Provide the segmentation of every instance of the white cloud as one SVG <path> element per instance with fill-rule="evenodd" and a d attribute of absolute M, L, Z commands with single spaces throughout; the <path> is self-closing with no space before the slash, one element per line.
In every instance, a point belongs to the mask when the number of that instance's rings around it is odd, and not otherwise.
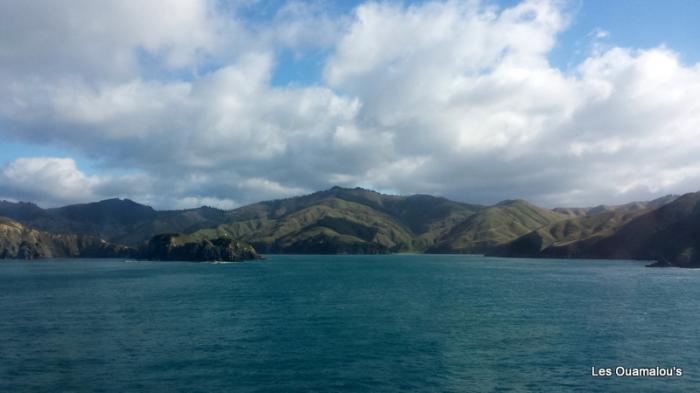
<path fill-rule="evenodd" d="M 595 28 L 591 33 L 592 36 L 597 39 L 601 39 L 608 38 L 610 35 L 609 31 L 599 28 Z"/>
<path fill-rule="evenodd" d="M 9 198 L 40 198 L 53 205 L 120 193 L 162 207 L 189 207 L 200 204 L 227 207 L 262 199 L 283 197 L 340 184 L 359 185 L 406 193 L 432 192 L 463 200 L 487 203 L 518 196 L 549 204 L 584 204 L 611 203 L 697 189 L 700 166 L 694 162 L 700 147 L 700 65 L 684 65 L 670 48 L 637 49 L 599 46 L 572 72 L 565 74 L 550 64 L 547 57 L 569 20 L 556 1 L 529 1 L 501 10 L 472 1 L 433 1 L 407 6 L 397 3 L 365 3 L 349 15 L 335 16 L 309 3 L 288 3 L 267 22 L 252 26 L 220 3 L 185 0 L 167 5 L 171 17 L 161 18 L 162 2 L 85 4 L 10 2 L 0 4 L 0 45 L 0 132 L 4 137 L 68 148 L 110 170 L 136 171 L 139 176 L 84 175 L 72 161 L 38 158 L 6 164 L 0 193 Z M 303 55 L 309 48 L 331 50 L 318 85 L 303 87 L 274 87 L 271 83 L 279 51 L 291 49 Z M 28 179 L 45 175 L 53 182 L 51 187 L 37 188 Z M 178 78 L 178 70 L 192 68 L 208 71 Z"/>
<path fill-rule="evenodd" d="M 228 210 L 238 207 L 239 205 L 235 200 L 229 199 L 222 199 L 211 197 L 202 197 L 190 196 L 178 200 L 174 202 L 173 208 L 178 209 L 187 209 L 196 208 L 200 207 L 205 206 Z"/>
<path fill-rule="evenodd" d="M 63 158 L 39 157 L 37 158 L 21 158 L 7 164 L 0 169 L 0 181 L 3 185 L 3 189 L 8 189 L 14 194 L 26 193 L 26 195 L 41 198 L 42 194 L 50 195 L 52 199 L 57 199 L 66 201 L 79 200 L 87 200 L 95 195 L 91 192 L 97 183 L 97 179 L 88 177 L 78 169 L 72 159 Z"/>
<path fill-rule="evenodd" d="M 291 195 L 299 195 L 309 191 L 302 188 L 292 187 L 287 187 L 277 182 L 271 181 L 264 178 L 255 178 L 246 179 L 240 182 L 241 186 L 251 191 L 260 193 L 270 198 L 276 198 L 287 197 Z"/>
<path fill-rule="evenodd" d="M 0 52 L 0 67 L 21 75 L 41 79 L 60 76 L 65 73 L 78 73 L 85 78 L 99 80 L 106 77 L 133 75 L 138 69 L 139 51 L 159 59 L 167 67 L 195 66 L 204 59 L 223 49 L 229 42 L 222 37 L 222 33 L 233 33 L 237 28 L 218 14 L 215 2 L 204 0 L 179 0 L 168 2 L 149 0 L 136 2 L 111 0 L 96 2 L 88 0 L 65 2 L 46 0 L 30 1 L 10 0 L 0 3 L 0 23 L 3 27 L 0 42 L 5 49 Z"/>

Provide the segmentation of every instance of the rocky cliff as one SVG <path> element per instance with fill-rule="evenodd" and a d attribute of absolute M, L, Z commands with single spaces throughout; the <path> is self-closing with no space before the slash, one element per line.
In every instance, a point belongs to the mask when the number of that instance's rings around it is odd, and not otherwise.
<path fill-rule="evenodd" d="M 136 257 L 140 259 L 167 261 L 240 261 L 261 259 L 253 247 L 248 244 L 228 238 L 222 237 L 214 239 L 193 239 L 183 235 L 177 234 L 161 234 L 155 236 L 137 252 Z"/>

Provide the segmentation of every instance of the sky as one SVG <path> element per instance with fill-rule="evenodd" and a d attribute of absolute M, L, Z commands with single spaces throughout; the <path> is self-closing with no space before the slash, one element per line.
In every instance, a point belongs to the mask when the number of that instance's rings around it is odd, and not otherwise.
<path fill-rule="evenodd" d="M 336 186 L 363 187 L 390 194 L 434 194 L 465 202 L 491 204 L 506 199 L 523 198 L 545 207 L 614 204 L 700 190 L 700 46 L 699 1 L 473 0 L 421 1 L 144 0 L 140 2 L 76 0 L 0 1 L 0 199 L 35 202 L 44 208 L 122 196 L 161 209 L 191 208 L 205 205 L 228 209 L 263 200 L 295 196 Z"/>

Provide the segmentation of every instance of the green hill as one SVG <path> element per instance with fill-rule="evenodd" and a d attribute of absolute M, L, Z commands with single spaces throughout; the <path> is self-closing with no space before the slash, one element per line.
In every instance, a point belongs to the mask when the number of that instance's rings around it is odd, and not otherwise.
<path fill-rule="evenodd" d="M 246 242 L 262 253 L 349 253 L 427 252 L 438 253 L 488 253 L 509 256 L 604 257 L 649 257 L 657 254 L 676 259 L 695 253 L 693 247 L 676 252 L 643 249 L 642 245 L 653 244 L 658 234 L 645 238 L 640 234 L 660 230 L 669 219 L 638 221 L 650 214 L 660 214 L 673 206 L 681 206 L 690 197 L 686 196 L 677 200 L 671 196 L 648 202 L 635 202 L 623 205 L 586 208 L 570 208 L 544 209 L 522 200 L 512 200 L 489 206 L 462 203 L 427 195 L 400 196 L 382 194 L 365 188 L 335 188 L 297 197 L 261 202 L 228 211 L 207 207 L 183 210 L 159 211 L 129 200 L 112 199 L 99 202 L 48 209 L 43 209 L 31 203 L 0 202 L 0 214 L 9 217 L 29 229 L 67 236 L 86 236 L 136 248 L 140 247 L 156 235 L 166 233 L 182 233 L 197 243 L 220 238 Z M 692 221 L 679 226 L 673 226 L 668 231 L 692 231 Z M 679 216 L 690 217 L 694 212 L 681 209 Z M 675 244 L 672 235 L 663 233 L 670 244 Z"/>
<path fill-rule="evenodd" d="M 198 262 L 213 261 L 240 261 L 261 259 L 253 247 L 243 242 L 225 237 L 209 239 L 197 239 L 187 235 L 177 234 L 161 234 L 153 237 L 138 249 L 132 252 L 135 258 L 162 261 L 194 261 Z"/>
<path fill-rule="evenodd" d="M 597 239 L 578 241 L 562 247 L 553 247 L 546 251 L 546 256 L 565 255 L 575 257 L 656 260 L 683 267 L 700 267 L 700 193 L 690 193 L 682 196 L 668 204 L 648 212 L 628 222 L 613 234 Z"/>
<path fill-rule="evenodd" d="M 546 209 L 540 208 L 522 200 L 500 202 L 495 206 L 484 208 L 455 226 L 447 233 L 438 239 L 437 243 L 428 251 L 435 252 L 483 252 L 511 241 L 538 228 L 566 219 L 566 215 Z"/>
<path fill-rule="evenodd" d="M 40 209 L 36 205 L 4 202 L 0 205 L 0 213 L 16 219 L 29 227 L 54 233 L 91 235 L 104 238 L 109 241 L 134 247 L 141 245 L 155 235 L 162 233 L 184 233 L 201 239 L 225 236 L 249 242 L 262 252 L 311 253 L 376 253 L 426 250 L 456 226 L 484 207 L 456 202 L 442 198 L 425 195 L 400 196 L 386 195 L 362 188 L 335 188 L 298 197 L 262 202 L 227 211 L 205 207 L 178 211 L 158 211 L 131 201 L 114 199 L 88 204 L 75 205 L 53 209 Z"/>
<path fill-rule="evenodd" d="M 308 253 L 380 253 L 424 250 L 453 226 L 475 213 L 481 206 L 460 203 L 426 195 L 402 196 L 386 195 L 360 188 L 350 189 L 335 187 L 329 190 L 301 197 L 260 203 L 241 208 L 230 212 L 229 223 L 220 225 L 215 228 L 197 231 L 193 234 L 205 237 L 228 235 L 249 242 L 260 252 Z"/>
<path fill-rule="evenodd" d="M 551 247 L 561 247 L 571 243 L 608 236 L 613 234 L 629 221 L 651 210 L 651 208 L 641 207 L 637 210 L 618 209 L 620 210 L 605 209 L 598 212 L 558 221 L 530 232 L 495 250 L 491 250 L 492 253 L 504 256 L 528 256 L 535 257 L 539 256 Z"/>
<path fill-rule="evenodd" d="M 669 197 L 646 204 L 639 205 L 637 209 L 624 209 L 603 212 L 589 216 L 576 218 L 558 223 L 528 234 L 495 251 L 496 255 L 567 258 L 593 258 L 654 260 L 673 265 L 685 267 L 700 267 L 700 193 L 690 193 L 677 198 Z"/>
<path fill-rule="evenodd" d="M 96 237 L 92 236 L 65 234 L 53 234 L 28 228 L 19 223 L 4 217 L 0 217 L 0 259 L 29 259 L 70 257 L 109 258 L 122 257 L 128 255 L 130 250 L 126 247 L 110 244 Z"/>
<path fill-rule="evenodd" d="M 4 216 L 19 222 L 28 227 L 39 230 L 57 234 L 75 234 L 99 237 L 114 243 L 136 246 L 146 241 L 156 234 L 168 232 L 191 232 L 201 228 L 214 226 L 225 221 L 226 211 L 205 207 L 194 209 L 174 211 L 157 211 L 148 206 L 142 205 L 127 199 L 110 199 L 98 202 L 73 205 L 57 208 L 43 209 L 31 203 L 0 201 L 0 216 Z"/>

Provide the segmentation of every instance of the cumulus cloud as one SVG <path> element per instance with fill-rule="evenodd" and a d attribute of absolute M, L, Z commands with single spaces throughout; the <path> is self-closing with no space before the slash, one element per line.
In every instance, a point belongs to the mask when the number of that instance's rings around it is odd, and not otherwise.
<path fill-rule="evenodd" d="M 31 201 L 50 207 L 64 204 L 80 202 L 89 202 L 110 197 L 129 196 L 124 190 L 130 190 L 140 187 L 143 191 L 148 190 L 142 175 L 136 174 L 91 176 L 87 175 L 78 168 L 74 160 L 70 158 L 48 157 L 34 157 L 32 158 L 19 158 L 0 167 L 0 199 Z"/>
<path fill-rule="evenodd" d="M 547 205 L 580 205 L 620 202 L 697 189 L 700 168 L 694 159 L 700 147 L 700 65 L 684 65 L 671 48 L 597 48 L 572 71 L 565 73 L 550 64 L 547 57 L 571 18 L 555 1 L 529 0 L 503 10 L 474 1 L 429 1 L 411 5 L 367 2 L 346 15 L 334 15 L 313 3 L 289 2 L 264 23 L 255 24 L 238 15 L 241 4 L 200 0 L 173 2 L 105 3 L 7 2 L 0 3 L 0 134 L 5 138 L 59 146 L 95 162 L 105 172 L 87 177 L 70 159 L 24 158 L 2 166 L 1 197 L 39 200 L 54 204 L 123 195 L 161 207 L 190 207 L 201 204 L 227 208 L 262 199 L 290 196 L 335 185 L 363 186 L 401 193 L 434 193 L 466 201 L 489 203 L 520 196 Z M 272 79 L 281 49 L 303 54 L 307 51 L 328 51 L 322 77 L 314 86 L 273 86 Z M 31 177 L 48 180 L 43 185 L 32 185 Z M 123 171 L 139 175 L 109 175 Z"/>
<path fill-rule="evenodd" d="M 2 28 L 2 42 L 4 50 L 0 51 L 0 66 L 3 70 L 40 79 L 59 78 L 68 74 L 79 73 L 81 77 L 97 81 L 112 77 L 132 75 L 138 71 L 139 56 L 145 53 L 157 58 L 167 67 L 195 66 L 203 59 L 224 48 L 227 43 L 220 33 L 234 31 L 234 26 L 219 15 L 213 2 L 196 0 L 180 0 L 166 3 L 155 0 L 132 2 L 109 0 L 99 3 L 87 0 L 66 2 L 43 0 L 28 2 L 17 0 L 11 0 L 0 3 L 0 24 Z"/>
<path fill-rule="evenodd" d="M 0 170 L 0 181 L 3 186 L 1 191 L 13 196 L 20 195 L 25 198 L 45 202 L 43 195 L 50 195 L 52 199 L 67 201 L 81 200 L 95 195 L 90 192 L 95 185 L 97 179 L 88 177 L 76 167 L 75 162 L 68 158 L 58 158 L 40 157 L 38 158 L 20 158 L 3 166 Z"/>

